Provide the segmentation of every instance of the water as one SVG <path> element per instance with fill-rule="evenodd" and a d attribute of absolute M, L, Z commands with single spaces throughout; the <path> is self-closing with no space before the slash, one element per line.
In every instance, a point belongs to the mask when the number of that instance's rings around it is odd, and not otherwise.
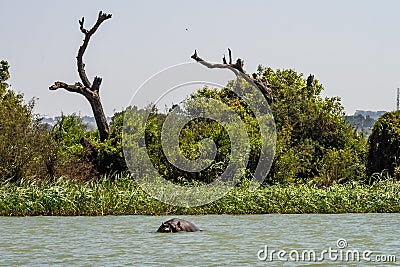
<path fill-rule="evenodd" d="M 399 214 L 350 214 L 328 215 L 272 215 L 231 216 L 227 215 L 179 216 L 194 223 L 205 231 L 193 233 L 155 233 L 161 222 L 174 217 L 146 216 L 67 217 L 22 217 L 18 218 L 0 217 L 0 266 L 283 266 L 317 265 L 338 266 L 385 266 L 398 265 L 400 261 L 400 237 Z M 313 250 L 319 253 L 330 248 L 343 253 L 351 250 L 360 252 L 370 251 L 369 258 L 375 260 L 377 256 L 396 256 L 396 262 L 384 263 L 362 261 L 356 262 L 353 258 L 338 260 L 331 259 L 327 253 L 323 262 L 307 261 L 295 261 L 297 250 L 300 255 L 306 250 Z M 268 254 L 273 250 L 284 250 L 288 253 L 282 257 L 288 261 L 280 261 L 276 254 L 264 261 L 259 259 L 265 257 L 265 246 L 268 246 Z M 337 239 L 345 239 L 348 246 L 340 250 L 337 246 Z"/>

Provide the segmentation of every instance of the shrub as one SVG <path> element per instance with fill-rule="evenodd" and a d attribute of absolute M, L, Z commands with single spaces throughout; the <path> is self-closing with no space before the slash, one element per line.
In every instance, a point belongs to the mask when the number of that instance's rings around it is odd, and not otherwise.
<path fill-rule="evenodd" d="M 62 114 L 51 130 L 51 137 L 54 139 L 58 146 L 57 172 L 56 171 L 57 176 L 62 176 L 74 181 L 84 181 L 96 179 L 99 175 L 99 172 L 96 167 L 95 163 L 97 159 L 97 154 L 89 138 L 95 139 L 97 135 L 95 131 L 88 131 L 88 127 L 83 121 L 81 117 L 74 114 L 66 115 Z"/>
<path fill-rule="evenodd" d="M 95 147 L 97 155 L 97 160 L 95 164 L 100 174 L 110 174 L 114 175 L 118 173 L 119 174 L 127 171 L 127 168 L 122 148 L 122 132 L 124 117 L 125 112 L 119 112 L 114 114 L 112 118 L 111 125 L 110 129 L 111 131 L 109 138 L 102 142 L 95 143 Z"/>
<path fill-rule="evenodd" d="M 359 135 L 349 126 L 345 122 L 343 118 L 343 108 L 338 97 L 322 97 L 323 86 L 315 78 L 311 84 L 307 85 L 302 73 L 298 73 L 293 70 L 275 70 L 259 66 L 258 75 L 267 79 L 271 85 L 275 101 L 271 107 L 276 124 L 277 138 L 277 144 L 275 158 L 268 181 L 274 183 L 289 183 L 296 182 L 303 183 L 318 177 L 323 180 L 323 184 L 330 184 L 333 180 L 342 181 L 364 178 L 365 156 L 367 144 L 365 138 Z"/>
<path fill-rule="evenodd" d="M 124 112 L 120 112 L 113 115 L 110 129 L 112 130 L 109 138 L 101 142 L 99 138 L 99 134 L 97 130 L 89 131 L 87 126 L 83 121 L 81 117 L 75 114 L 66 115 L 62 114 L 60 118 L 52 129 L 52 135 L 60 147 L 60 154 L 63 154 L 59 161 L 59 175 L 65 176 L 73 180 L 85 181 L 90 180 L 97 179 L 104 175 L 110 175 L 124 173 L 127 169 L 122 149 L 122 131 Z"/>
<path fill-rule="evenodd" d="M 320 185 L 328 186 L 335 182 L 341 183 L 353 180 L 360 180 L 365 178 L 365 157 L 367 146 L 367 141 L 349 126 L 345 122 L 343 118 L 343 108 L 340 103 L 340 99 L 336 97 L 326 98 L 320 97 L 323 87 L 315 79 L 312 85 L 307 86 L 303 74 L 290 70 L 274 70 L 260 67 L 258 74 L 270 82 L 275 100 L 271 107 L 276 124 L 277 137 L 275 158 L 270 173 L 265 182 L 269 184 L 278 183 L 282 184 L 303 183 L 310 181 L 315 181 Z M 170 164 L 163 151 L 161 143 L 161 131 L 166 115 L 154 110 L 143 110 L 131 109 L 136 114 L 131 116 L 131 120 L 136 117 L 137 122 L 129 121 L 139 133 L 145 131 L 146 148 L 153 165 L 161 175 L 168 179 L 178 182 L 193 181 L 211 182 L 222 174 L 230 160 L 231 144 L 226 131 L 215 121 L 200 118 L 189 121 L 183 128 L 179 137 L 180 151 L 186 158 L 195 159 L 199 156 L 200 141 L 206 138 L 212 139 L 218 148 L 215 159 L 208 168 L 200 172 L 186 172 Z M 230 90 L 233 83 L 229 83 L 226 87 L 220 90 L 205 87 L 198 90 L 179 105 L 179 116 L 195 115 L 200 111 L 196 99 L 211 98 L 226 104 L 239 115 L 246 128 L 250 144 L 250 153 L 246 174 L 249 179 L 257 167 L 261 145 L 261 138 L 260 129 L 254 115 L 245 102 Z M 142 121 L 144 114 L 151 113 L 146 123 Z"/>
<path fill-rule="evenodd" d="M 381 173 L 386 170 L 390 176 L 394 176 L 396 179 L 400 179 L 400 111 L 395 112 L 388 112 L 381 116 L 374 125 L 368 140 L 369 146 L 367 165 L 367 172 L 368 176 L 372 176 L 375 173 Z M 377 175 L 372 177 L 378 177 Z M 376 178 L 372 178 L 373 181 Z"/>
<path fill-rule="evenodd" d="M 17 181 L 23 178 L 41 179 L 48 177 L 53 179 L 55 174 L 55 163 L 57 159 L 57 147 L 44 126 L 40 124 L 40 120 L 32 111 L 34 104 L 34 99 L 26 104 L 23 100 L 23 95 L 14 93 L 9 87 L 6 81 L 10 76 L 8 63 L 4 60 L 0 62 L 0 160 L 0 181 L 8 180 L 11 181 Z"/>

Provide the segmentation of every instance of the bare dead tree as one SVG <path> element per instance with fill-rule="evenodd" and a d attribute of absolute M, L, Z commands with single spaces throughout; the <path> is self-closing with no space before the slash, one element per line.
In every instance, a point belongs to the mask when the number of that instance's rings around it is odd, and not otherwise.
<path fill-rule="evenodd" d="M 83 62 L 83 56 L 89 43 L 91 37 L 97 30 L 104 21 L 111 18 L 113 14 L 107 14 L 100 11 L 96 22 L 94 26 L 89 30 L 84 28 L 84 16 L 79 22 L 81 31 L 84 35 L 83 44 L 79 48 L 77 58 L 77 65 L 79 76 L 82 82 L 77 82 L 74 84 L 68 84 L 64 82 L 56 81 L 53 85 L 48 88 L 51 90 L 55 90 L 62 88 L 70 92 L 78 93 L 84 96 L 89 102 L 91 106 L 96 122 L 100 135 L 101 142 L 105 140 L 109 137 L 110 131 L 109 127 L 102 105 L 100 98 L 99 91 L 102 80 L 103 79 L 97 76 L 93 79 L 93 83 L 90 82 L 86 74 L 85 68 L 85 64 Z"/>
<path fill-rule="evenodd" d="M 255 72 L 251 76 L 246 73 L 243 68 L 244 66 L 244 61 L 241 59 L 239 57 L 233 65 L 232 60 L 232 54 L 231 49 L 228 48 L 229 58 L 229 62 L 228 64 L 224 54 L 222 61 L 224 62 L 221 64 L 208 62 L 198 56 L 196 49 L 191 58 L 197 62 L 211 69 L 216 68 L 221 68 L 219 69 L 225 68 L 229 69 L 235 73 L 235 75 L 244 78 L 248 82 L 255 85 L 262 93 L 270 105 L 273 101 L 273 98 L 270 85 L 266 79 L 259 77 Z"/>

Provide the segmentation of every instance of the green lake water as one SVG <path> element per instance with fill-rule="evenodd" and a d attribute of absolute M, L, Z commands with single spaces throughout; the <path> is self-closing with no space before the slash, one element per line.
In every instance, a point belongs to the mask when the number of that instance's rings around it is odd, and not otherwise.
<path fill-rule="evenodd" d="M 166 234 L 154 232 L 162 222 L 175 216 L 116 216 L 94 217 L 0 217 L 0 266 L 315 266 L 387 266 L 400 265 L 400 214 L 349 214 L 327 215 L 261 215 L 234 216 L 226 215 L 177 216 L 194 222 L 203 232 Z"/>

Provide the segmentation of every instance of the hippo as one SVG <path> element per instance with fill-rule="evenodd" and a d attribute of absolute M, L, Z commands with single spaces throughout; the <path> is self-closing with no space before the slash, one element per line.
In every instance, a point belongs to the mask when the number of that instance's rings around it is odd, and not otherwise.
<path fill-rule="evenodd" d="M 160 227 L 158 228 L 157 232 L 168 233 L 172 233 L 184 231 L 185 232 L 190 232 L 203 231 L 190 222 L 182 219 L 174 218 L 162 223 Z"/>

